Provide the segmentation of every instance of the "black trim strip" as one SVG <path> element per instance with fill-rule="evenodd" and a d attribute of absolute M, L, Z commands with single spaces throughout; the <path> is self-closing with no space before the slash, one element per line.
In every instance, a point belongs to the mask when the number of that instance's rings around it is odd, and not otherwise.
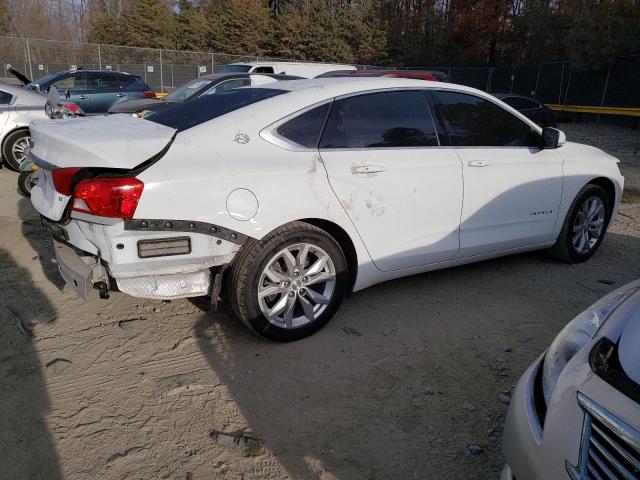
<path fill-rule="evenodd" d="M 153 219 L 124 219 L 124 229 L 132 231 L 155 231 L 178 232 L 190 232 L 208 235 L 228 241 L 242 246 L 250 237 L 239 232 L 216 225 L 204 222 L 183 220 Z"/>

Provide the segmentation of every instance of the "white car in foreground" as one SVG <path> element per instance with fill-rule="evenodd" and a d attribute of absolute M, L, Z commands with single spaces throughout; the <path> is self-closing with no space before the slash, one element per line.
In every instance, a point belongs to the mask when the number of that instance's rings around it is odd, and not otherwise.
<path fill-rule="evenodd" d="M 8 167 L 17 171 L 24 160 L 32 142 L 29 127 L 30 121 L 38 119 L 46 119 L 45 109 L 46 97 L 39 93 L 3 83 L 0 83 L 0 155 Z"/>
<path fill-rule="evenodd" d="M 31 154 L 44 171 L 30 198 L 54 235 L 61 274 L 84 297 L 94 285 L 105 297 L 111 285 L 133 296 L 164 299 L 209 295 L 216 304 L 223 284 L 234 311 L 254 332 L 271 339 L 293 340 L 313 333 L 329 320 L 346 294 L 385 280 L 523 251 L 554 247 L 558 255 L 569 261 L 584 261 L 596 251 L 617 211 L 624 183 L 614 158 L 595 148 L 564 142 L 564 135 L 556 129 L 542 129 L 492 96 L 463 86 L 418 80 L 386 78 L 292 80 L 260 87 L 229 90 L 169 108 L 144 120 L 122 115 L 71 121 L 37 122 L 31 127 L 36 142 Z"/>
<path fill-rule="evenodd" d="M 522 377 L 515 390 L 510 407 L 503 436 L 503 448 L 507 461 L 500 480 L 597 479 L 639 479 L 640 473 L 640 279 L 611 293 L 573 319 L 558 335 L 545 354 L 536 360 Z"/>

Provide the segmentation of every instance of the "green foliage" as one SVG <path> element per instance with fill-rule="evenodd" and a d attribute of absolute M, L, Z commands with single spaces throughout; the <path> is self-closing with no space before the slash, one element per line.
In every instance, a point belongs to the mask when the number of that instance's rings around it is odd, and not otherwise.
<path fill-rule="evenodd" d="M 381 65 L 434 66 L 441 65 L 494 66 L 570 59 L 585 68 L 601 68 L 618 55 L 637 53 L 640 48 L 640 3 L 636 0 L 448 0 L 444 2 L 440 0 L 88 0 L 87 40 L 94 42 L 150 47 L 213 51 L 246 56 L 270 56 L 293 59 Z M 7 1 L 0 0 L 0 12 Z"/>

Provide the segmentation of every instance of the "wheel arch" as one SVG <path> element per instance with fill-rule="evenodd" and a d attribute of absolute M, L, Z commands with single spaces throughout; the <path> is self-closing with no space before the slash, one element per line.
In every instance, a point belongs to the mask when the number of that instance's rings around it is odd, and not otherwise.
<path fill-rule="evenodd" d="M 616 190 L 614 182 L 610 179 L 606 177 L 596 177 L 588 182 L 585 186 L 591 184 L 596 185 L 604 189 L 607 195 L 609 202 L 609 218 L 611 218 L 615 207 L 616 195 Z"/>
<path fill-rule="evenodd" d="M 21 126 L 14 127 L 13 129 L 8 131 L 3 135 L 2 140 L 0 143 L 0 156 L 4 148 L 4 146 L 7 139 L 10 135 L 19 131 L 29 131 L 29 126 L 25 125 L 21 125 Z"/>
<path fill-rule="evenodd" d="M 339 225 L 331 221 L 318 218 L 304 218 L 299 221 L 308 223 L 323 230 L 333 237 L 338 243 L 345 255 L 348 269 L 348 294 L 352 294 L 357 276 L 358 266 L 358 259 L 356 249 L 354 244 L 348 233 Z"/>

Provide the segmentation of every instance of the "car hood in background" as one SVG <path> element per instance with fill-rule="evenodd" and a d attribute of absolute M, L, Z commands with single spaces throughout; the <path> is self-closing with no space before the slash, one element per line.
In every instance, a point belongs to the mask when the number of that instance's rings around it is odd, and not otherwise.
<path fill-rule="evenodd" d="M 108 111 L 110 113 L 135 113 L 157 105 L 159 104 L 170 103 L 159 100 L 146 98 L 142 99 L 135 99 L 122 102 L 116 104 L 111 107 Z"/>
<path fill-rule="evenodd" d="M 32 152 L 36 159 L 58 167 L 93 167 L 127 169 L 133 168 L 159 153 L 172 139 L 176 131 L 175 129 L 129 115 L 109 115 L 92 117 L 57 120 L 35 121 L 31 123 L 30 129 L 34 144 Z"/>

